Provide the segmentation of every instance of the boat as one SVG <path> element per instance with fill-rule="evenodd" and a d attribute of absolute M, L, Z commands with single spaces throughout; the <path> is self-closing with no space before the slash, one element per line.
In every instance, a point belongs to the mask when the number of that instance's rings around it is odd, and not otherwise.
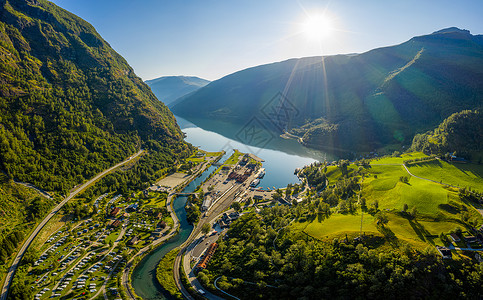
<path fill-rule="evenodd" d="M 260 180 L 259 179 L 255 179 L 250 185 L 252 187 L 256 187 L 260 182 Z"/>
<path fill-rule="evenodd" d="M 265 169 L 262 168 L 259 173 L 257 178 L 262 179 L 265 175 Z"/>

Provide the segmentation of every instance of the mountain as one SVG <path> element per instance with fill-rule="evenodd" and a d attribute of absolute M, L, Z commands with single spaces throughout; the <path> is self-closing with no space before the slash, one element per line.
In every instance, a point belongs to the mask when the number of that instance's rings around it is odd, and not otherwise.
<path fill-rule="evenodd" d="M 470 34 L 467 30 L 448 28 L 427 35 L 415 37 L 399 45 L 376 49 L 361 54 L 341 55 L 295 59 L 255 67 L 240 71 L 215 81 L 193 93 L 180 99 L 171 108 L 174 113 L 191 121 L 207 119 L 227 121 L 238 124 L 241 128 L 255 119 L 260 126 L 278 134 L 286 132 L 286 136 L 297 138 L 304 144 L 310 147 L 341 152 L 364 152 L 391 146 L 395 148 L 410 144 L 415 133 L 433 129 L 452 113 L 480 107 L 483 99 L 483 36 Z"/>
<path fill-rule="evenodd" d="M 188 147 L 182 140 L 183 136 L 172 114 L 164 104 L 158 100 L 147 85 L 137 76 L 124 58 L 114 51 L 89 23 L 46 0 L 0 0 L 0 169 L 7 174 L 8 178 L 33 184 L 45 190 L 66 193 L 70 188 L 132 154 L 141 147 L 153 153 L 163 153 L 163 160 L 165 164 L 176 159 Z"/>
<path fill-rule="evenodd" d="M 182 76 L 167 76 L 165 77 L 161 77 L 154 79 L 145 81 L 146 84 L 151 87 L 153 92 L 159 100 L 161 100 L 165 105 L 169 105 L 178 98 L 186 95 L 208 84 L 210 81 L 198 77 Z"/>

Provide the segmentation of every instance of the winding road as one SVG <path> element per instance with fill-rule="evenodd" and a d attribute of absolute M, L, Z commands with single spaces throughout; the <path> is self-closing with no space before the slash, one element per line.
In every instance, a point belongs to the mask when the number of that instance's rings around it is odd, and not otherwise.
<path fill-rule="evenodd" d="M 0 300 L 7 300 L 8 292 L 13 280 L 16 271 L 23 256 L 34 239 L 51 218 L 70 200 L 85 189 L 98 180 L 107 174 L 125 164 L 129 162 L 133 159 L 142 154 L 145 151 L 141 149 L 141 150 L 127 159 L 104 171 L 98 174 L 93 178 L 88 181 L 73 191 L 62 201 L 54 208 L 51 211 L 40 223 L 25 241 L 22 246 L 19 252 L 18 252 L 9 269 L 4 282 L 1 293 Z"/>

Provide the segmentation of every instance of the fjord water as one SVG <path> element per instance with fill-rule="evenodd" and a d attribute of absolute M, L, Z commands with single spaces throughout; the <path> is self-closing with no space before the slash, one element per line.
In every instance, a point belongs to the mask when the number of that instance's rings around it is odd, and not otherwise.
<path fill-rule="evenodd" d="M 333 160 L 334 156 L 323 152 L 306 148 L 294 140 L 283 139 L 279 137 L 275 137 L 263 148 L 261 148 L 246 144 L 238 140 L 232 139 L 222 135 L 224 132 L 237 130 L 237 128 L 229 130 L 226 127 L 235 126 L 228 123 L 213 122 L 207 125 L 206 120 L 202 123 L 203 129 L 185 119 L 175 116 L 182 130 L 186 135 L 185 140 L 195 146 L 207 151 L 216 151 L 225 150 L 229 156 L 235 148 L 244 153 L 253 153 L 264 160 L 263 165 L 266 171 L 266 176 L 260 181 L 260 187 L 269 188 L 281 188 L 290 183 L 299 183 L 298 179 L 294 174 L 295 169 L 311 163 L 315 161 Z M 219 129 L 214 132 L 213 128 Z M 209 130 L 203 128 L 210 128 Z"/>

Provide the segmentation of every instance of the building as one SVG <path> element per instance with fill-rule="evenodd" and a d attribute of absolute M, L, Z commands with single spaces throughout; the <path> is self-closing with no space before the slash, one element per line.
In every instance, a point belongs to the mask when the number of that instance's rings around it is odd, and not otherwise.
<path fill-rule="evenodd" d="M 139 237 L 137 236 L 135 236 L 131 238 L 127 243 L 127 245 L 134 245 L 139 241 Z"/>
<path fill-rule="evenodd" d="M 467 243 L 473 243 L 477 242 L 477 240 L 475 236 L 468 236 L 464 237 L 464 238 Z"/>
<path fill-rule="evenodd" d="M 451 233 L 450 236 L 454 243 L 455 242 L 460 242 L 461 240 L 457 234 L 453 233 Z"/>
<path fill-rule="evenodd" d="M 206 211 L 210 209 L 213 203 L 213 200 L 211 196 L 209 195 L 205 195 L 204 199 L 202 204 L 201 211 Z"/>
<path fill-rule="evenodd" d="M 438 246 L 436 248 L 437 250 L 441 255 L 443 259 L 452 259 L 452 254 L 449 248 Z"/>
<path fill-rule="evenodd" d="M 111 227 L 116 228 L 120 226 L 121 225 L 121 221 L 120 220 L 117 220 L 113 221 L 110 225 Z"/>
<path fill-rule="evenodd" d="M 208 264 L 216 250 L 218 246 L 218 244 L 216 243 L 212 243 L 208 248 L 205 253 L 201 260 L 199 262 L 196 267 L 197 270 L 200 271 L 206 268 Z"/>
<path fill-rule="evenodd" d="M 110 215 L 112 217 L 114 217 L 119 213 L 120 209 L 119 207 L 115 207 L 111 210 Z"/>

